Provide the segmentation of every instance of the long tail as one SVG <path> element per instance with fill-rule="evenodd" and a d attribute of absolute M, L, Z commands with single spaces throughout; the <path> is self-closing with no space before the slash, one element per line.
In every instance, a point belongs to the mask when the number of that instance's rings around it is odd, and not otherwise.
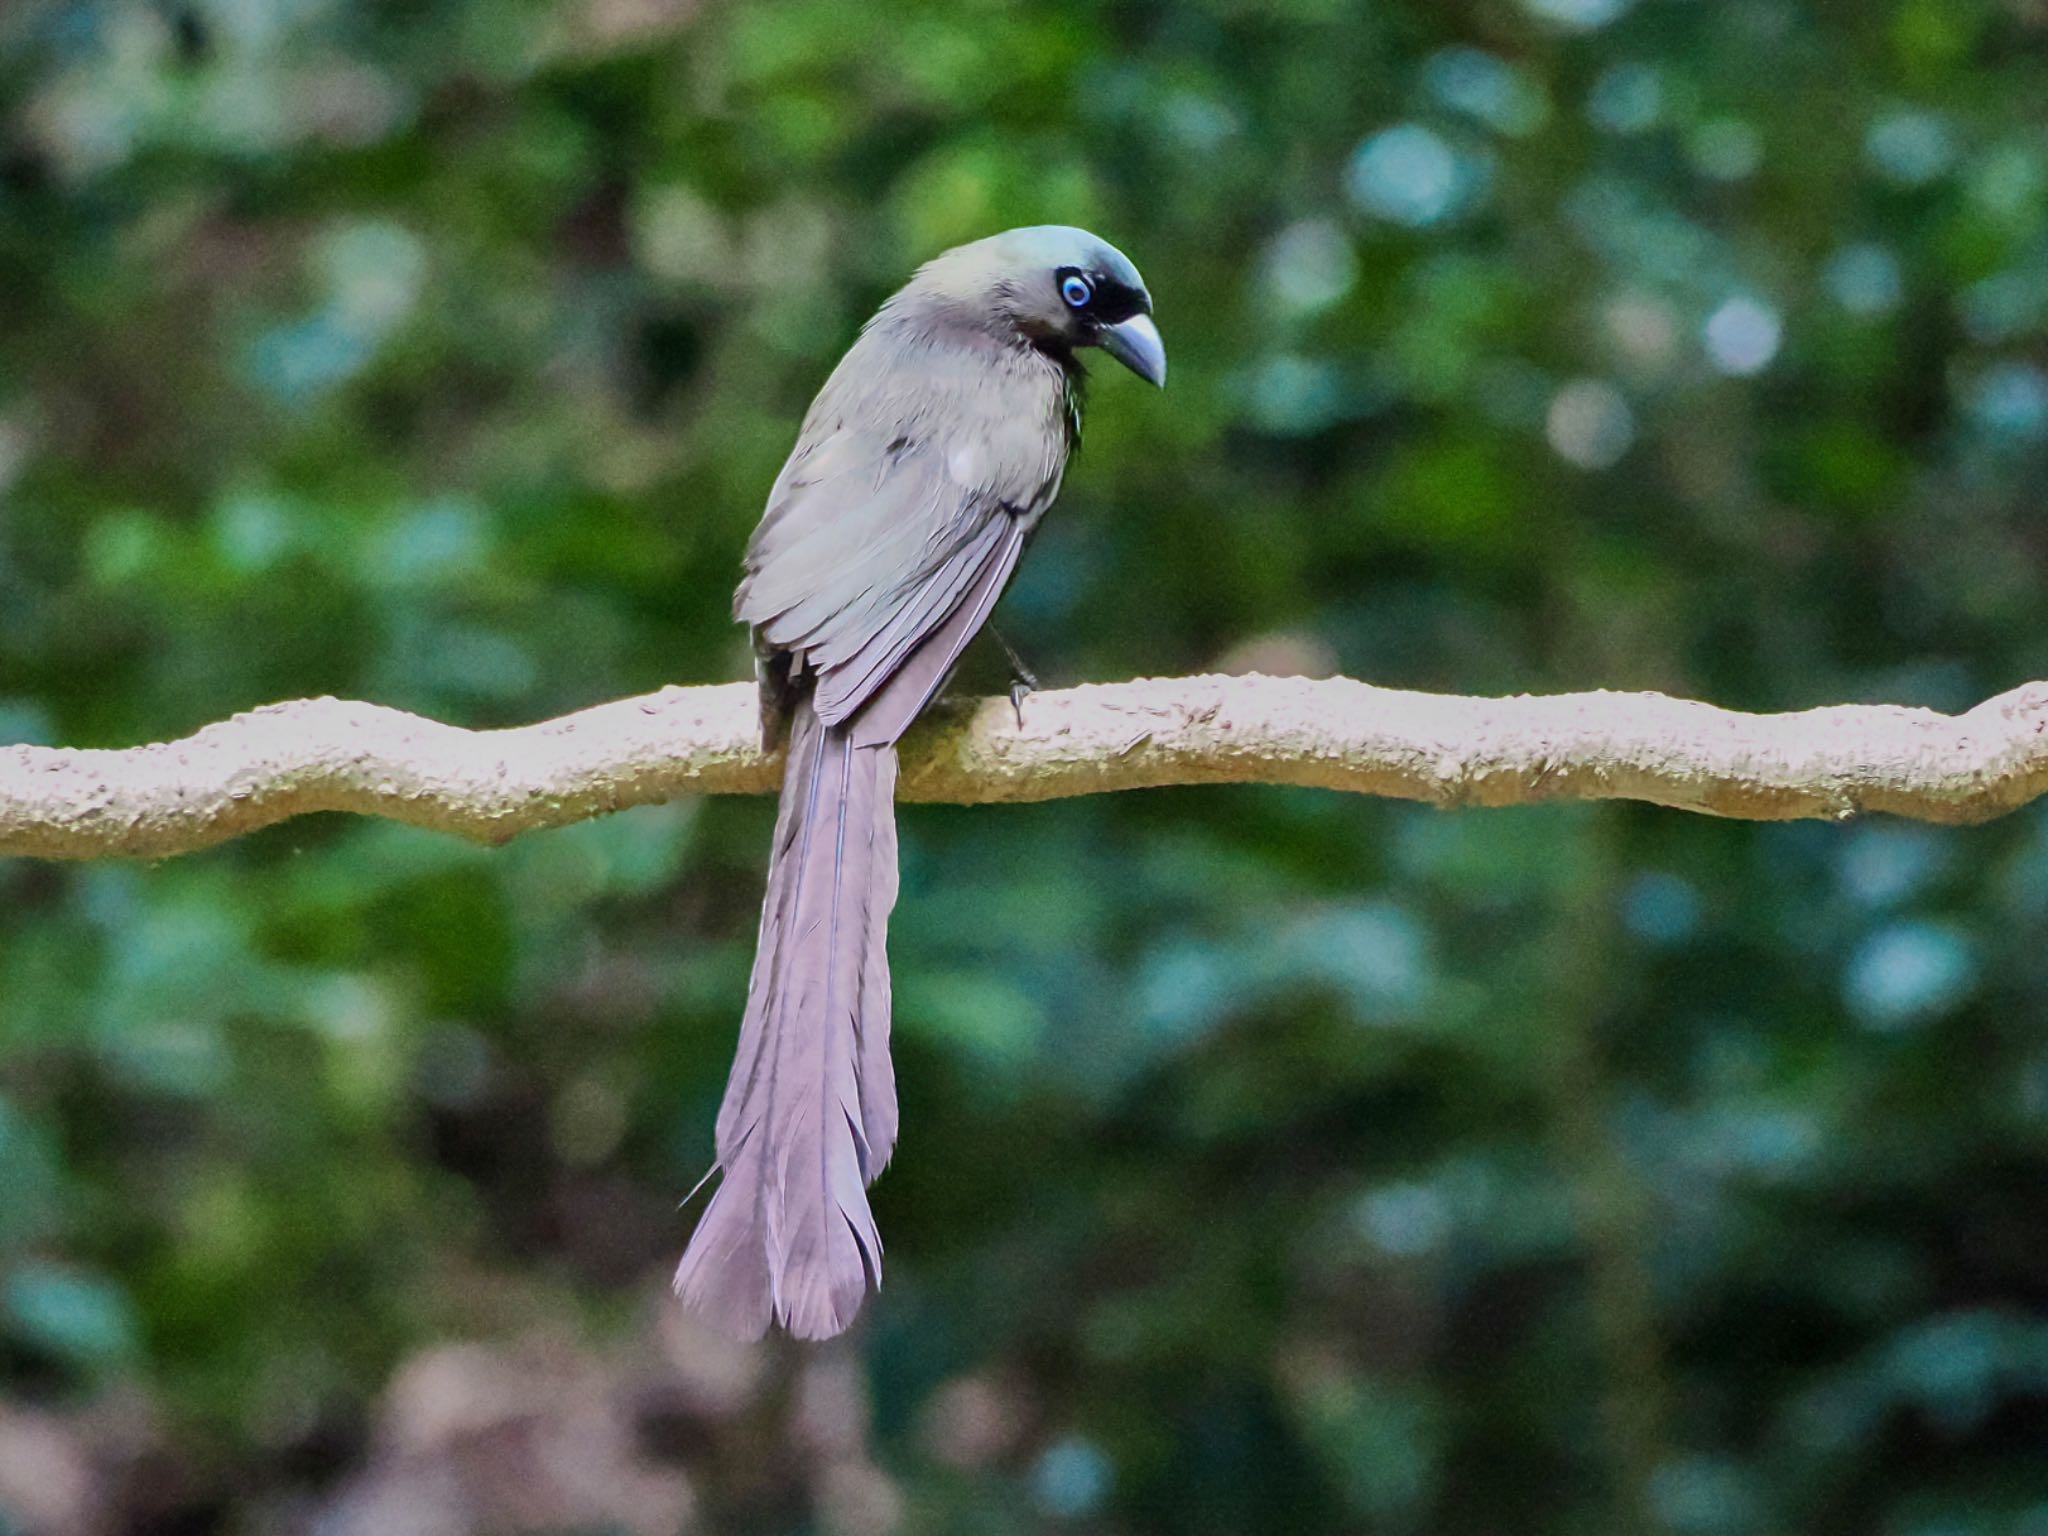
<path fill-rule="evenodd" d="M 682 1258 L 674 1283 L 677 1294 L 711 1320 L 744 1338 L 759 1338 L 774 1321 L 801 1338 L 825 1338 L 843 1331 L 881 1275 L 881 1244 L 864 1191 L 886 1164 L 897 1134 L 897 1103 L 889 1055 L 890 989 L 885 924 L 896 899 L 898 874 L 893 799 L 897 762 L 893 745 L 855 745 L 848 727 L 822 725 L 805 696 L 794 714 L 756 957 L 735 1062 L 717 1125 L 717 1153 L 723 1177 Z"/>

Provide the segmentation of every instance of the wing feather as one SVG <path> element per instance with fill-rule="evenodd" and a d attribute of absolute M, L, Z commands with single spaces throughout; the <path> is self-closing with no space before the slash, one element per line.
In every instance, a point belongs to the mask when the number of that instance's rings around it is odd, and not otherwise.
<path fill-rule="evenodd" d="M 920 708 L 953 665 L 1012 571 L 1029 520 L 957 476 L 962 466 L 929 447 L 843 428 L 819 443 L 777 486 L 779 500 L 757 536 L 735 610 L 767 646 L 796 657 L 796 669 L 815 677 L 814 708 L 828 726 L 850 720 L 960 609 L 971 593 L 982 593 L 978 619 L 950 646 L 932 687 L 920 689 Z M 799 502 L 802 518 L 786 515 Z"/>

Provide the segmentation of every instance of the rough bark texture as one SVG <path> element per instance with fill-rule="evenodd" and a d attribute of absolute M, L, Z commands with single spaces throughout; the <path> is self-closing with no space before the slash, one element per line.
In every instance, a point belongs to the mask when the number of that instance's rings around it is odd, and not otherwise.
<path fill-rule="evenodd" d="M 1630 799 L 1745 820 L 1840 818 L 1873 811 L 1947 824 L 1986 821 L 2048 793 L 2048 683 L 2027 684 L 1957 716 L 1890 706 L 1837 706 L 1777 715 L 1745 714 L 1654 694 L 1595 693 L 1479 699 L 1387 690 L 1352 681 L 1241 676 L 1139 681 L 1037 693 L 1026 701 L 1020 730 L 1005 699 L 939 709 L 904 742 L 900 801 L 1018 802 L 1185 783 L 1283 783 L 1419 800 L 1446 807 L 1519 805 L 1558 800 Z M 752 684 L 666 689 L 523 728 L 472 732 L 375 705 L 324 698 L 271 705 L 210 726 L 183 740 L 120 750 L 0 747 L 0 854 L 53 858 L 158 857 L 195 850 L 302 813 L 331 810 L 375 815 L 487 842 L 684 794 L 769 792 L 780 782 L 781 760 L 759 752 Z"/>

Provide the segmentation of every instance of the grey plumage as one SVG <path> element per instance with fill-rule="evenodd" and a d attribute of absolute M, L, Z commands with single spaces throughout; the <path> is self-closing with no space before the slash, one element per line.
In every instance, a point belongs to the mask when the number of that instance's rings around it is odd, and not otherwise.
<path fill-rule="evenodd" d="M 823 1338 L 844 1330 L 881 1274 L 881 1245 L 864 1191 L 887 1163 L 897 1135 L 897 1107 L 888 1047 L 890 1001 L 885 929 L 898 884 L 893 803 L 897 740 L 939 690 L 995 603 L 1059 485 L 1078 429 L 1078 347 L 1099 346 L 1157 384 L 1165 363 L 1142 280 L 1123 255 L 1083 230 L 1050 226 L 1016 230 L 949 251 L 928 264 L 874 316 L 813 402 L 748 550 L 734 613 L 753 628 L 761 674 L 764 739 L 788 738 L 788 755 L 752 979 L 735 1062 L 716 1130 L 721 1180 L 677 1269 L 676 1291 L 711 1319 L 749 1339 L 778 1322 L 800 1337 Z"/>

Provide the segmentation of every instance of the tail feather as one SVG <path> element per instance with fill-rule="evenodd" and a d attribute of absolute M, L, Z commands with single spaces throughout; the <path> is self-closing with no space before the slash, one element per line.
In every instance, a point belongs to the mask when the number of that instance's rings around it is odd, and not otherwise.
<path fill-rule="evenodd" d="M 846 728 L 823 726 L 805 698 L 795 712 L 756 957 L 735 1065 L 718 1121 L 717 1149 L 723 1177 L 681 1261 L 674 1287 L 688 1303 L 741 1337 L 757 1338 L 775 1321 L 802 1338 L 823 1338 L 843 1331 L 881 1274 L 881 1245 L 865 1193 L 893 1149 L 898 1115 L 888 1049 L 889 1003 L 885 926 L 897 891 L 893 746 L 855 744 Z"/>
<path fill-rule="evenodd" d="M 871 1184 L 887 1165 L 898 1134 L 898 1105 L 890 1051 L 892 992 L 886 945 L 886 920 L 898 897 L 899 865 L 894 809 L 897 760 L 893 748 L 856 748 L 877 753 L 876 813 L 872 821 L 873 842 L 869 874 L 869 910 L 872 929 L 861 976 L 862 1014 L 857 1062 L 860 1088 L 860 1117 L 867 1145 L 862 1174 Z"/>

